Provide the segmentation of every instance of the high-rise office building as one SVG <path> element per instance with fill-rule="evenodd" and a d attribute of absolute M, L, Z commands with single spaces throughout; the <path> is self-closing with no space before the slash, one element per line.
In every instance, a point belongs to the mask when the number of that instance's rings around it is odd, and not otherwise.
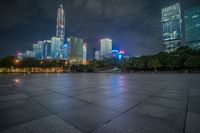
<path fill-rule="evenodd" d="M 43 41 L 38 41 L 38 43 L 37 44 L 33 44 L 33 51 L 35 54 L 35 58 L 39 60 L 43 59 L 44 43 Z"/>
<path fill-rule="evenodd" d="M 94 60 L 95 58 L 95 54 L 97 50 L 98 49 L 94 47 L 92 50 L 92 56 Z"/>
<path fill-rule="evenodd" d="M 51 40 L 45 40 L 44 42 L 43 55 L 44 59 L 50 59 L 51 57 Z"/>
<path fill-rule="evenodd" d="M 65 35 L 65 15 L 63 7 L 63 5 L 60 5 L 60 8 L 58 9 L 57 16 L 57 25 L 56 30 L 57 28 L 56 35 L 57 37 L 62 38 L 60 39 L 64 41 Z"/>
<path fill-rule="evenodd" d="M 62 58 L 64 59 L 68 59 L 69 57 L 69 49 L 68 44 L 63 44 L 62 47 Z"/>
<path fill-rule="evenodd" d="M 86 42 L 83 46 L 83 64 L 86 64 L 87 60 L 87 46 Z"/>
<path fill-rule="evenodd" d="M 35 52 L 31 51 L 29 51 L 27 50 L 24 54 L 24 58 L 35 58 L 36 57 Z"/>
<path fill-rule="evenodd" d="M 59 59 L 60 57 L 62 41 L 59 37 L 52 37 L 51 44 L 51 58 L 55 59 Z"/>
<path fill-rule="evenodd" d="M 95 54 L 95 60 L 100 60 L 101 58 L 101 51 L 96 51 Z"/>
<path fill-rule="evenodd" d="M 112 53 L 112 40 L 108 38 L 104 38 L 106 39 L 102 39 L 101 42 L 101 57 L 102 59 L 106 58 L 110 58 Z"/>
<path fill-rule="evenodd" d="M 180 4 L 178 3 L 175 4 L 170 6 L 162 9 L 162 15 L 163 33 L 163 37 L 162 35 L 164 46 L 164 51 L 167 52 L 172 52 L 176 50 L 177 48 L 181 47 L 182 36 L 182 32 L 181 28 L 182 26 L 181 11 Z"/>
<path fill-rule="evenodd" d="M 21 60 L 19 61 L 23 60 L 24 53 L 18 51 L 17 54 L 17 59 Z"/>
<path fill-rule="evenodd" d="M 191 8 L 185 11 L 184 20 L 185 18 L 185 37 L 186 45 L 193 49 L 200 49 L 200 6 L 196 6 L 196 7 Z"/>
<path fill-rule="evenodd" d="M 69 59 L 71 64 L 82 64 L 83 62 L 83 46 L 84 44 L 83 39 L 82 39 L 75 37 L 70 37 L 67 39 L 69 50 Z"/>

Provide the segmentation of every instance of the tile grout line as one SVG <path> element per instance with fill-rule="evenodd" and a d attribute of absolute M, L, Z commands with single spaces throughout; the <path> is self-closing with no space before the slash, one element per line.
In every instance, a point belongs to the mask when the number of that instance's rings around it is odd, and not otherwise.
<path fill-rule="evenodd" d="M 50 114 L 43 117 L 40 117 L 42 118 L 47 117 L 53 115 L 54 115 L 62 120 L 77 130 L 82 133 L 82 131 L 78 128 L 77 128 L 71 124 L 60 117 L 59 118 L 58 114 L 53 112 L 40 103 L 31 96 L 28 96 L 29 98 L 35 102 L 37 103 L 35 104 L 37 104 L 43 108 L 43 109 L 47 110 Z M 45 87 L 44 88 L 46 89 L 53 92 L 54 93 L 58 93 L 59 95 L 59 92 L 55 92 Z M 63 95 L 65 96 L 64 93 Z M 38 119 L 35 119 L 35 121 L 36 120 Z M 34 120 L 30 120 L 33 121 L 34 121 Z M 38 120 L 39 119 L 40 119 L 39 117 Z M 27 122 L 29 122 L 28 120 Z M 13 125 L 13 127 L 14 127 L 14 126 Z M 11 128 L 12 128 L 12 127 L 11 126 Z M 9 129 L 9 128 L 8 127 L 8 129 Z"/>
<path fill-rule="evenodd" d="M 41 104 L 37 101 L 31 97 L 32 101 L 33 100 L 43 108 L 51 113 L 49 114 L 51 115 L 46 115 L 48 116 L 55 115 L 57 117 L 61 119 L 68 124 L 74 128 L 82 133 L 83 132 L 71 124 L 60 117 L 58 115 L 58 114 L 53 112 L 47 108 L 43 105 Z"/>
<path fill-rule="evenodd" d="M 191 79 L 190 75 L 188 75 L 189 85 L 188 91 L 187 102 L 186 110 L 184 122 L 183 129 L 183 133 L 187 132 L 186 131 L 186 126 L 187 122 L 186 124 L 187 120 L 188 113 L 189 103 L 190 94 L 191 84 Z"/>
<path fill-rule="evenodd" d="M 89 132 L 87 133 L 92 133 L 93 132 L 104 125 L 110 122 L 123 114 L 129 111 L 139 105 L 143 103 L 148 99 L 152 97 L 156 94 L 163 90 L 164 90 L 169 86 L 171 85 L 169 84 L 167 85 L 154 93 L 148 96 L 148 97 L 141 101 L 137 104 L 130 108 L 125 111 L 121 112 L 120 114 L 105 122 L 103 124 Z"/>

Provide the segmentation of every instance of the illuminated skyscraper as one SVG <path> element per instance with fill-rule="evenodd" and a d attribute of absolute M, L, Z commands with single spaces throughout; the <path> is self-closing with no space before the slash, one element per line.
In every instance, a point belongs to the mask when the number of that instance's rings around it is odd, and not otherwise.
<path fill-rule="evenodd" d="M 33 44 L 33 51 L 35 54 L 35 58 L 40 60 L 43 59 L 44 46 L 44 42 L 42 41 L 38 41 L 38 43 L 37 44 Z"/>
<path fill-rule="evenodd" d="M 87 61 L 87 44 L 84 44 L 83 47 L 83 63 L 84 65 Z"/>
<path fill-rule="evenodd" d="M 106 39 L 102 39 L 101 42 L 101 57 L 102 59 L 106 58 L 110 58 L 112 53 L 112 40 L 108 38 L 104 38 Z"/>
<path fill-rule="evenodd" d="M 44 42 L 43 55 L 44 59 L 48 59 L 51 58 L 51 40 L 45 40 Z"/>
<path fill-rule="evenodd" d="M 185 11 L 185 17 L 184 15 L 185 21 L 185 37 L 186 45 L 193 49 L 200 49 L 200 6 L 196 6 L 198 7 L 194 7 Z"/>
<path fill-rule="evenodd" d="M 101 55 L 101 51 L 96 51 L 95 54 L 95 60 L 100 60 L 101 58 L 100 59 Z"/>
<path fill-rule="evenodd" d="M 172 52 L 174 51 L 181 46 L 182 33 L 181 26 L 182 21 L 181 16 L 181 9 L 179 3 L 177 3 L 175 4 L 170 6 L 162 9 L 162 15 L 163 31 L 163 35 L 164 51 L 167 52 Z"/>
<path fill-rule="evenodd" d="M 18 51 L 17 54 L 17 59 L 19 59 L 21 61 L 23 58 L 24 54 L 23 53 Z"/>
<path fill-rule="evenodd" d="M 27 50 L 24 54 L 24 58 L 35 58 L 35 52 L 31 51 L 29 51 Z"/>
<path fill-rule="evenodd" d="M 60 38 L 58 37 L 52 37 L 51 44 L 51 58 L 55 59 L 59 59 L 60 58 L 61 48 L 61 44 L 62 42 Z"/>
<path fill-rule="evenodd" d="M 67 44 L 68 42 L 69 52 L 69 59 L 71 64 L 82 64 L 83 62 L 83 48 L 84 42 L 83 44 L 83 39 L 82 39 L 75 37 L 70 37 L 66 40 L 68 41 Z"/>
<path fill-rule="evenodd" d="M 62 47 L 62 58 L 64 59 L 68 59 L 69 55 L 69 49 L 68 44 L 63 44 Z"/>
<path fill-rule="evenodd" d="M 60 5 L 60 8 L 58 9 L 57 16 L 57 27 L 56 36 L 60 38 L 64 41 L 65 33 L 65 13 L 64 12 L 63 5 Z"/>

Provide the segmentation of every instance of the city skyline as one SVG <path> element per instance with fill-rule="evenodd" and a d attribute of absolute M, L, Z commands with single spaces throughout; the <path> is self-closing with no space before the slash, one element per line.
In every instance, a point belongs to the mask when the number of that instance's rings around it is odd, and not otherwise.
<path fill-rule="evenodd" d="M 140 5 L 142 10 L 144 7 L 148 7 L 144 13 L 142 17 L 144 21 L 139 27 L 135 21 L 141 21 L 141 18 L 137 17 L 134 15 L 127 17 L 127 15 L 130 11 L 124 12 L 126 13 L 121 12 L 117 13 L 112 11 L 110 11 L 110 18 L 108 9 L 106 9 L 103 16 L 102 21 L 98 19 L 99 25 L 94 24 L 97 20 L 91 21 L 91 18 L 95 17 L 88 16 L 85 12 L 89 10 L 92 14 L 95 13 L 97 8 L 94 9 L 95 3 L 97 7 L 103 3 L 97 0 L 94 2 L 86 1 L 84 9 L 82 15 L 76 13 L 72 13 L 72 8 L 75 8 L 76 6 L 80 6 L 81 2 L 71 2 L 71 4 L 75 4 L 70 8 L 66 0 L 63 3 L 64 8 L 67 15 L 66 16 L 69 21 L 67 25 L 66 35 L 72 35 L 77 36 L 84 39 L 89 44 L 89 58 L 91 57 L 92 49 L 95 47 L 99 47 L 100 44 L 99 41 L 101 38 L 107 37 L 111 38 L 114 42 L 113 43 L 114 46 L 119 49 L 123 48 L 127 51 L 129 55 L 134 56 L 132 55 L 152 54 L 156 53 L 162 50 L 161 28 L 162 24 L 160 21 L 161 17 L 160 12 L 161 8 L 164 7 L 169 6 L 170 3 L 157 1 L 153 4 L 159 5 L 158 8 L 154 9 L 151 2 L 141 2 L 136 1 L 135 5 Z M 44 40 L 49 38 L 55 34 L 55 18 L 52 22 L 52 17 L 56 15 L 56 10 L 53 12 L 45 12 L 50 16 L 45 16 L 39 9 L 38 12 L 38 21 L 36 24 L 33 20 L 32 26 L 38 26 L 37 23 L 41 24 L 39 29 L 30 30 L 27 34 L 23 34 L 27 31 L 26 27 L 29 29 L 29 24 L 24 23 L 18 25 L 14 27 L 9 25 L 9 24 L 12 19 L 5 19 L 2 23 L 0 29 L 1 41 L 3 45 L 0 46 L 3 52 L 1 52 L 0 57 L 10 54 L 14 54 L 17 50 L 25 51 L 25 49 L 31 49 L 32 43 L 38 40 Z M 180 2 L 182 10 L 193 7 L 195 5 L 200 3 L 193 1 L 183 1 Z M 117 22 L 116 23 L 118 15 L 123 18 L 124 17 L 126 18 L 122 24 Z M 48 24 L 44 25 L 44 18 L 40 20 L 39 18 L 43 16 L 50 18 Z M 125 7 L 118 4 L 121 2 L 115 1 L 115 8 L 123 9 Z M 155 10 L 159 13 L 154 13 L 148 17 L 144 18 L 145 14 L 153 12 Z M 83 19 L 84 14 L 88 17 L 89 24 L 82 22 L 87 20 Z M 123 4 L 126 5 L 130 2 L 130 9 L 135 6 L 128 0 Z M 50 6 L 54 7 L 52 3 L 43 7 L 40 8 L 48 8 Z M 24 4 L 34 4 L 34 2 L 28 1 L 27 3 L 25 2 Z M 77 26 L 77 21 L 80 24 L 77 29 L 73 27 Z M 2 2 L 1 6 L 10 3 Z M 110 2 L 104 3 L 108 5 L 112 3 L 112 1 L 108 1 Z M 63 2 L 58 2 L 56 6 L 58 7 L 58 5 Z M 18 32 L 16 36 L 12 35 L 16 32 Z M 96 30 L 100 27 L 103 30 Z M 8 35 L 10 35 L 10 39 L 8 41 Z M 128 19 L 131 19 L 128 25 Z M 34 8 L 38 8 L 36 4 Z M 147 31 L 148 27 L 151 31 Z M 95 28 L 89 31 L 90 28 Z M 82 19 L 81 22 L 77 20 Z M 6 25 L 4 21 L 8 22 Z M 131 20 L 135 17 L 134 21 Z M 8 28 L 10 30 L 4 30 Z M 86 26 L 88 28 L 85 30 Z M 20 3 L 16 1 L 16 3 Z M 88 9 L 93 8 L 90 10 Z M 121 24 L 121 26 L 118 25 Z"/>

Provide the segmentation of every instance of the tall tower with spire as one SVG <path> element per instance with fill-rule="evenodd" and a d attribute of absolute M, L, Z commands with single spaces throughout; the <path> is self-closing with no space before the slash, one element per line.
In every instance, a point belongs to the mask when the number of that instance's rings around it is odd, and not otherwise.
<path fill-rule="evenodd" d="M 63 6 L 61 3 L 59 10 L 58 8 L 57 17 L 57 27 L 55 28 L 57 28 L 56 32 L 56 36 L 60 38 L 64 41 L 65 35 L 65 15 L 63 7 Z"/>

